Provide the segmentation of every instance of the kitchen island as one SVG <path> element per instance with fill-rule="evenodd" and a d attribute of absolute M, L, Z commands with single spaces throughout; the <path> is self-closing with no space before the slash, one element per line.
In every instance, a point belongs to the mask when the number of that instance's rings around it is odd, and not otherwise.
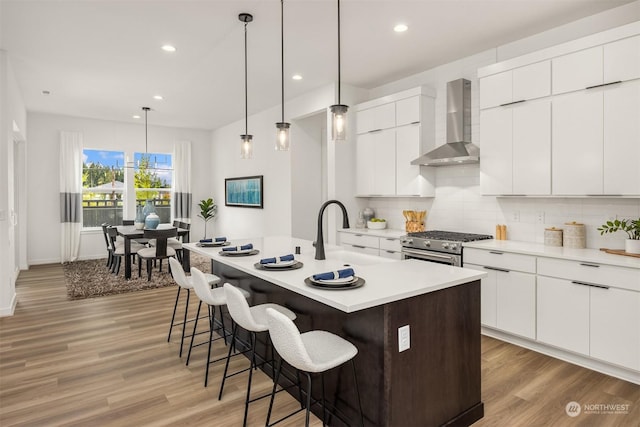
<path fill-rule="evenodd" d="M 318 329 L 330 331 L 351 341 L 359 350 L 355 360 L 366 425 L 405 426 L 468 425 L 483 417 L 480 382 L 480 280 L 486 273 L 416 260 L 397 261 L 345 251 L 338 247 L 325 245 L 326 260 L 315 260 L 311 242 L 288 237 L 269 237 L 232 241 L 233 246 L 251 243 L 261 252 L 257 255 L 243 257 L 219 255 L 221 248 L 204 248 L 192 243 L 183 246 L 187 249 L 208 257 L 212 260 L 212 272 L 226 281 L 251 292 L 250 305 L 271 302 L 285 305 L 297 314 L 296 324 L 302 332 Z M 358 416 L 353 383 L 350 375 L 339 368 L 325 374 L 325 395 L 343 414 L 349 424 L 357 425 Z M 353 267 L 356 275 L 367 281 L 363 287 L 347 290 L 325 290 L 306 285 L 304 279 L 316 273 L 338 270 L 347 266 Z M 301 253 L 295 258 L 305 264 L 302 268 L 284 271 L 260 270 L 253 265 L 263 258 L 293 253 L 296 246 L 301 246 Z M 398 328 L 406 325 L 410 327 L 409 349 L 399 352 Z M 265 336 L 258 344 L 258 352 L 266 355 L 270 353 Z M 345 425 L 338 417 L 331 417 L 330 425 Z M 314 398 L 319 398 L 322 392 L 314 389 Z M 321 409 L 314 406 L 313 411 L 320 415 Z"/>

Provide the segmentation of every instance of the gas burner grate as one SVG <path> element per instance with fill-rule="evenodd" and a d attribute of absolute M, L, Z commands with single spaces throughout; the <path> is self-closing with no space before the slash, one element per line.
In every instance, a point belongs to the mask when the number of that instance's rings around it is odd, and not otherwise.
<path fill-rule="evenodd" d="M 493 239 L 493 236 L 487 235 L 468 233 L 455 232 L 438 230 L 428 230 L 430 231 L 408 233 L 408 237 L 425 238 L 423 239 L 442 240 L 460 242 L 468 242 L 482 240 Z"/>

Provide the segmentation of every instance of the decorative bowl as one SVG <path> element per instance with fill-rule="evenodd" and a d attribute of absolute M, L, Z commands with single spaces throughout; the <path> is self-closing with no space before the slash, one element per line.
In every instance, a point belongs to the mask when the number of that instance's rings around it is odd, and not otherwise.
<path fill-rule="evenodd" d="M 377 222 L 367 221 L 367 227 L 370 229 L 385 229 L 387 224 L 386 221 L 382 222 Z"/>

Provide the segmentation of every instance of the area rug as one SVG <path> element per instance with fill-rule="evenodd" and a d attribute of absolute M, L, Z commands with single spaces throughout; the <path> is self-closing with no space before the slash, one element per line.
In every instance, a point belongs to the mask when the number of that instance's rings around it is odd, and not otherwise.
<path fill-rule="evenodd" d="M 106 266 L 106 259 L 89 260 L 72 262 L 63 264 L 67 290 L 68 300 L 74 300 L 104 296 L 166 287 L 176 285 L 167 269 L 168 261 L 163 262 L 163 271 L 159 272 L 157 267 L 153 269 L 151 281 L 147 281 L 146 265 L 143 265 L 142 277 L 138 278 L 137 269 L 137 264 L 132 265 L 132 277 L 129 281 L 124 279 L 124 263 L 122 264 L 118 275 L 112 274 Z M 191 254 L 191 266 L 206 272 L 210 272 L 210 260 L 198 254 Z"/>

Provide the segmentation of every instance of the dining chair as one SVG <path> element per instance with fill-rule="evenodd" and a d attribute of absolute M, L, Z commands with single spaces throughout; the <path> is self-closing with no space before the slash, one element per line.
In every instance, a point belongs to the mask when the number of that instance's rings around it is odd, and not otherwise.
<path fill-rule="evenodd" d="M 162 271 L 162 260 L 176 256 L 176 251 L 167 245 L 167 239 L 177 236 L 177 228 L 169 228 L 167 229 L 154 229 L 144 230 L 143 237 L 150 240 L 155 238 L 155 245 L 151 247 L 141 249 L 137 251 L 138 261 L 139 259 L 138 272 L 138 277 L 141 276 L 142 261 L 146 260 L 147 276 L 148 281 L 151 281 L 152 271 L 152 264 L 154 260 L 160 260 L 159 271 Z"/>
<path fill-rule="evenodd" d="M 107 229 L 111 225 L 108 223 L 102 223 L 101 225 L 105 242 L 108 254 L 106 266 L 110 269 L 112 265 L 114 257 L 113 255 L 113 251 L 109 240 L 110 238 Z"/>
<path fill-rule="evenodd" d="M 182 262 L 183 254 L 182 237 L 172 238 L 168 239 L 168 246 L 172 248 L 176 251 L 177 257 L 180 262 Z M 190 223 L 174 220 L 172 225 L 177 228 L 189 230 L 190 228 Z"/>
<path fill-rule="evenodd" d="M 124 242 L 117 240 L 118 234 L 117 227 L 107 225 L 106 230 L 108 238 L 109 251 L 112 257 L 110 269 L 112 273 L 119 274 L 119 271 L 121 263 L 121 258 L 125 256 L 125 249 Z M 145 246 L 134 241 L 132 241 L 130 245 L 132 259 L 135 259 L 136 254 L 141 250 L 146 248 Z"/>

